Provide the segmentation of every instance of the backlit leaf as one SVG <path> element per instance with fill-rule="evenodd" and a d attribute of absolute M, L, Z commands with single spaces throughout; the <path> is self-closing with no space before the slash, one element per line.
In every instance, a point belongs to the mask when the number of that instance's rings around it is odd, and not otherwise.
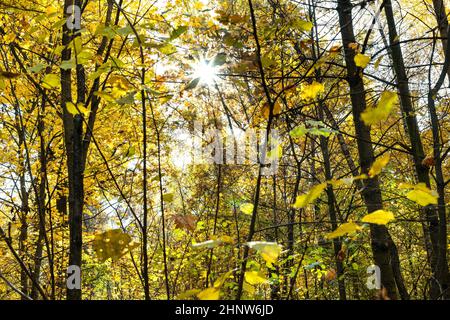
<path fill-rule="evenodd" d="M 376 107 L 369 107 L 361 113 L 361 118 L 366 125 L 371 125 L 387 119 L 394 105 L 398 101 L 397 93 L 390 91 L 384 91 L 381 96 L 380 100 Z"/>
<path fill-rule="evenodd" d="M 198 294 L 198 293 L 202 291 L 199 289 L 190 289 L 192 290 L 188 290 L 180 294 L 175 298 L 178 300 L 186 300 L 186 299 Z"/>
<path fill-rule="evenodd" d="M 309 84 L 302 86 L 300 97 L 305 100 L 313 100 L 320 95 L 324 93 L 325 89 L 323 84 L 316 81 L 314 81 L 310 84 Z"/>
<path fill-rule="evenodd" d="M 364 68 L 368 65 L 371 59 L 370 57 L 364 54 L 359 53 L 355 55 L 354 59 L 355 65 L 359 67 Z"/>
<path fill-rule="evenodd" d="M 44 76 L 42 86 L 43 87 L 47 89 L 55 89 L 60 87 L 60 77 L 56 74 L 48 74 Z"/>
<path fill-rule="evenodd" d="M 308 129 L 304 127 L 306 126 L 300 125 L 290 131 L 289 134 L 292 138 L 298 138 L 304 136 L 308 131 Z"/>
<path fill-rule="evenodd" d="M 380 225 L 385 225 L 391 221 L 395 220 L 394 214 L 392 212 L 383 210 L 377 210 L 365 216 L 364 216 L 361 221 L 367 223 L 377 224 Z"/>
<path fill-rule="evenodd" d="M 137 244 L 132 244 L 132 240 L 129 234 L 123 232 L 119 229 L 114 229 L 95 235 L 93 242 L 93 247 L 100 261 L 105 261 L 110 258 L 114 261 L 117 260 L 129 251 L 133 249 Z"/>
<path fill-rule="evenodd" d="M 321 194 L 325 189 L 328 183 L 324 182 L 315 186 L 308 191 L 308 193 L 297 196 L 295 203 L 293 205 L 294 208 L 303 208 L 307 206 L 309 204 L 315 201 Z"/>
<path fill-rule="evenodd" d="M 244 213 L 244 214 L 251 215 L 253 213 L 254 205 L 251 203 L 245 203 L 240 205 L 240 211 Z"/>
<path fill-rule="evenodd" d="M 386 154 L 377 158 L 372 165 L 368 173 L 369 177 L 373 177 L 381 173 L 382 170 L 387 164 L 389 162 L 390 156 L 387 152 Z"/>
<path fill-rule="evenodd" d="M 422 206 L 426 206 L 432 204 L 438 204 L 438 195 L 434 194 L 431 190 L 425 191 L 424 191 L 420 189 L 415 189 L 407 193 L 406 197 Z"/>
<path fill-rule="evenodd" d="M 282 250 L 282 249 L 281 245 L 280 245 L 275 242 L 253 241 L 251 242 L 247 242 L 247 245 L 251 248 L 256 250 L 260 253 L 262 258 L 270 265 L 276 262 L 276 261 Z"/>
<path fill-rule="evenodd" d="M 73 102 L 67 102 L 66 105 L 67 111 L 74 116 L 78 114 L 83 114 L 84 116 L 88 116 L 90 112 L 90 110 L 85 107 L 83 103 L 77 103 L 76 107 Z"/>
<path fill-rule="evenodd" d="M 312 22 L 299 19 L 297 19 L 293 24 L 293 26 L 301 30 L 301 31 L 310 32 L 313 26 Z"/>
<path fill-rule="evenodd" d="M 265 278 L 261 272 L 255 271 L 249 271 L 245 272 L 245 279 L 248 283 L 252 285 L 263 284 L 269 282 Z"/>
<path fill-rule="evenodd" d="M 335 230 L 332 232 L 325 235 L 325 238 L 329 239 L 333 239 L 339 237 L 349 234 L 355 233 L 357 231 L 361 229 L 361 227 L 357 224 L 352 222 L 348 222 L 341 225 Z"/>

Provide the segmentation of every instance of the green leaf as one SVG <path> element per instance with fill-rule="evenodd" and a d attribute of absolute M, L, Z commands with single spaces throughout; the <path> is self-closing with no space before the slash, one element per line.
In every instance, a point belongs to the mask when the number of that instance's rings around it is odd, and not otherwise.
<path fill-rule="evenodd" d="M 27 70 L 33 73 L 38 73 L 46 67 L 46 65 L 39 63 L 32 67 L 29 67 Z"/>
<path fill-rule="evenodd" d="M 293 22 L 293 27 L 294 27 L 302 31 L 308 32 L 311 31 L 311 30 L 313 26 L 312 22 L 304 20 L 298 19 Z"/>
<path fill-rule="evenodd" d="M 170 36 L 170 40 L 173 40 L 177 38 L 187 31 L 190 28 L 187 26 L 180 26 L 173 30 Z"/>
<path fill-rule="evenodd" d="M 184 90 L 190 90 L 195 88 L 198 84 L 200 80 L 200 77 L 196 78 L 192 80 L 185 86 Z"/>
<path fill-rule="evenodd" d="M 308 131 L 308 129 L 304 127 L 306 126 L 300 125 L 290 131 L 289 134 L 292 138 L 299 138 L 305 135 Z"/>
<path fill-rule="evenodd" d="M 128 25 L 124 27 L 117 30 L 117 33 L 122 36 L 126 36 L 132 34 L 133 34 L 133 30 L 130 25 Z"/>
<path fill-rule="evenodd" d="M 117 100 L 116 101 L 117 104 L 122 105 L 129 104 L 133 104 L 134 102 L 134 98 L 136 94 L 136 92 L 132 91 L 134 92 L 129 92 L 129 93 L 122 97 Z"/>
<path fill-rule="evenodd" d="M 174 198 L 174 194 L 172 193 L 167 193 L 163 195 L 163 200 L 167 202 L 172 202 Z"/>
<path fill-rule="evenodd" d="M 175 46 L 169 43 L 167 43 L 165 44 L 157 47 L 157 48 L 160 52 L 166 55 L 170 55 L 176 52 L 177 50 Z"/>
<path fill-rule="evenodd" d="M 54 23 L 51 27 L 51 29 L 56 30 L 56 29 L 60 29 L 65 23 L 66 25 L 67 20 L 68 19 L 65 18 L 61 19 Z"/>
<path fill-rule="evenodd" d="M 75 61 L 72 59 L 70 60 L 65 60 L 61 62 L 60 68 L 64 70 L 68 70 L 76 67 Z"/>
<path fill-rule="evenodd" d="M 216 66 L 220 66 L 226 63 L 226 54 L 222 53 L 218 53 L 213 59 L 213 65 Z"/>

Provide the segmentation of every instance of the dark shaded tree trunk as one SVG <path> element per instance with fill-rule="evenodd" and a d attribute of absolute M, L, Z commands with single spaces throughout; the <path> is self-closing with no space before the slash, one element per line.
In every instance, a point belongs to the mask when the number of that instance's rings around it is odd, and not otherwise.
<path fill-rule="evenodd" d="M 336 265 L 337 276 L 338 282 L 338 286 L 339 296 L 340 300 L 346 300 L 346 293 L 344 276 L 344 269 L 342 261 L 339 254 L 341 249 L 341 242 L 339 238 L 336 238 L 333 240 L 334 258 Z M 326 191 L 327 195 L 328 212 L 329 214 L 332 229 L 334 230 L 338 227 L 335 203 L 336 202 L 335 197 L 334 191 L 332 185 L 328 184 Z M 332 178 L 330 159 L 328 144 L 328 139 L 322 135 L 320 138 L 320 147 L 322 152 L 324 164 L 325 176 L 326 180 L 331 180 Z"/>
<path fill-rule="evenodd" d="M 73 116 L 67 111 L 66 103 L 72 102 L 71 81 L 72 74 L 71 69 L 65 70 L 61 69 L 61 103 L 63 110 L 63 116 L 65 143 L 67 158 L 67 162 L 69 186 L 69 228 L 70 232 L 69 265 L 78 266 L 81 270 L 82 260 L 82 215 L 84 199 L 83 180 L 84 169 L 83 158 L 83 119 L 81 113 Z M 66 23 L 63 27 L 63 34 L 62 43 L 65 47 L 61 56 L 62 61 L 70 60 L 72 54 L 68 44 L 79 34 L 77 29 L 69 30 Z M 76 64 L 77 86 L 77 98 L 76 103 L 80 102 L 84 103 L 85 97 L 85 86 L 84 69 L 82 65 Z M 67 288 L 67 300 L 81 300 L 82 295 L 81 290 L 76 288 L 72 289 Z M 74 4 L 81 8 L 80 1 L 76 0 L 74 3 L 69 0 L 65 0 L 64 9 L 66 18 L 68 18 L 66 13 L 68 7 Z"/>
<path fill-rule="evenodd" d="M 436 272 L 436 278 L 432 279 L 435 284 L 436 296 L 433 298 L 450 299 L 450 294 L 449 286 L 450 280 L 450 276 L 448 268 L 447 251 L 447 218 L 445 196 L 445 188 L 446 184 L 443 172 L 442 165 L 445 156 L 441 154 L 442 143 L 441 130 L 437 113 L 435 100 L 438 93 L 443 84 L 447 71 L 450 66 L 450 42 L 447 42 L 447 46 L 445 50 L 445 60 L 441 74 L 434 87 L 429 83 L 430 88 L 428 94 L 428 109 L 430 117 L 431 126 L 433 141 L 433 154 L 435 165 L 435 177 L 438 196 L 438 216 L 439 220 L 438 233 L 438 244 Z M 429 69 L 431 75 L 432 58 L 431 59 Z M 450 36 L 450 29 L 448 27 L 447 38 Z M 430 83 L 432 78 L 429 74 Z"/>
<path fill-rule="evenodd" d="M 444 52 L 444 56 L 446 56 L 450 53 L 447 51 L 448 33 L 449 26 L 448 21 L 446 10 L 446 8 L 443 0 L 433 0 L 433 6 L 437 23 L 438 28 L 440 33 L 443 50 Z M 449 84 L 450 86 L 450 67 L 443 71 L 447 73 Z"/>
<path fill-rule="evenodd" d="M 365 92 L 361 71 L 354 62 L 355 52 L 349 44 L 356 42 L 353 29 L 352 20 L 352 3 L 348 0 L 339 0 L 337 8 L 338 12 L 347 71 L 347 78 L 350 88 L 353 118 L 355 127 L 360 164 L 362 173 L 367 173 L 374 160 L 374 155 L 371 140 L 370 128 L 363 123 L 360 116 L 366 107 Z M 380 268 L 381 276 L 381 284 L 385 288 L 390 299 L 397 299 L 398 294 L 394 275 L 390 249 L 393 244 L 392 240 L 386 227 L 378 225 L 370 224 L 371 240 L 371 245 L 375 263 Z M 382 209 L 382 201 L 381 192 L 378 179 L 376 177 L 364 180 L 364 188 L 362 192 L 365 204 L 369 213 L 377 210 Z"/>
<path fill-rule="evenodd" d="M 424 183 L 430 188 L 430 184 L 429 171 L 427 166 L 422 163 L 425 157 L 417 120 L 411 99 L 408 78 L 406 72 L 402 51 L 399 43 L 392 6 L 391 0 L 385 0 L 385 11 L 389 32 L 390 52 L 393 63 L 393 67 L 397 80 L 398 91 L 400 96 L 400 102 L 402 113 L 405 118 L 406 127 L 410 142 L 411 152 L 418 181 Z M 432 206 L 427 206 L 424 211 L 428 226 L 425 230 L 425 239 L 430 239 L 431 243 L 431 248 L 426 249 L 431 249 L 429 253 L 432 276 L 436 281 L 431 281 L 431 298 L 436 298 L 439 294 L 439 289 L 437 283 L 442 283 L 446 280 L 441 279 L 437 271 L 439 241 L 438 237 L 439 221 L 436 212 L 437 209 Z M 443 262 L 447 267 L 447 260 Z"/>
<path fill-rule="evenodd" d="M 19 180 L 21 203 L 21 212 L 19 212 L 19 220 L 20 224 L 19 237 L 19 254 L 22 260 L 25 258 L 26 251 L 25 244 L 28 238 L 28 225 L 27 218 L 29 211 L 29 197 L 28 192 L 26 189 L 26 185 L 25 172 L 26 164 L 23 153 L 22 146 L 24 142 L 25 136 L 22 128 L 18 120 L 17 125 L 19 146 L 18 151 L 19 162 L 24 170 L 19 174 Z M 26 295 L 28 295 L 29 287 L 28 281 L 28 277 L 24 270 L 21 270 L 20 278 L 21 286 L 21 291 Z M 21 296 L 22 301 L 27 299 L 23 296 Z M 19 117 L 18 113 L 15 117 Z"/>

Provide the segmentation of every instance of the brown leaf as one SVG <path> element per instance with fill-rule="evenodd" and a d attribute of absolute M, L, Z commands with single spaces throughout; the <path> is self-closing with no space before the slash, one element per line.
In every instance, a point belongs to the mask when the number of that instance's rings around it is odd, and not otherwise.
<path fill-rule="evenodd" d="M 337 259 L 342 262 L 345 259 L 346 255 L 345 251 L 342 249 L 341 248 L 337 255 Z"/>
<path fill-rule="evenodd" d="M 427 167 L 430 168 L 435 165 L 434 157 L 432 156 L 427 156 L 423 159 L 422 164 L 422 165 Z"/>
<path fill-rule="evenodd" d="M 324 278 L 327 281 L 331 281 L 335 279 L 336 279 L 337 275 L 336 270 L 334 269 L 330 269 L 326 274 Z"/>
<path fill-rule="evenodd" d="M 179 214 L 181 215 L 173 215 L 172 218 L 177 228 L 181 229 L 185 229 L 192 232 L 195 231 L 196 225 L 198 218 L 192 215 L 183 215 Z"/>

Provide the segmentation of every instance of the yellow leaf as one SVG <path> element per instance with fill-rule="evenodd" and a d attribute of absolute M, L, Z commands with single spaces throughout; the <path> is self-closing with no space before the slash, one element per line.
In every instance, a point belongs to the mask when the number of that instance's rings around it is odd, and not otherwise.
<path fill-rule="evenodd" d="M 60 86 L 60 79 L 58 75 L 56 74 L 47 74 L 43 79 L 42 87 L 43 87 L 47 89 L 52 89 L 59 88 Z"/>
<path fill-rule="evenodd" d="M 247 245 L 251 248 L 257 250 L 261 255 L 261 256 L 269 265 L 275 263 L 282 250 L 282 246 L 274 242 L 252 241 L 253 242 L 248 242 Z"/>
<path fill-rule="evenodd" d="M 426 206 L 430 204 L 438 204 L 438 194 L 434 191 L 430 190 L 425 183 L 420 183 L 413 185 L 406 183 L 401 183 L 398 185 L 399 189 L 414 189 L 406 194 L 407 198 L 417 203 L 422 206 Z"/>
<path fill-rule="evenodd" d="M 119 229 L 114 229 L 95 235 L 93 242 L 93 247 L 100 261 L 105 261 L 110 258 L 114 261 L 117 260 L 129 251 L 136 247 L 136 244 L 131 244 L 132 239 L 128 234 L 123 232 Z"/>
<path fill-rule="evenodd" d="M 270 107 L 268 103 L 265 103 L 262 110 L 263 116 L 264 118 L 268 119 L 269 117 L 270 111 Z M 277 102 L 275 102 L 273 109 L 273 115 L 279 115 L 281 112 L 281 105 Z"/>
<path fill-rule="evenodd" d="M 300 19 L 295 21 L 294 26 L 298 28 L 302 31 L 304 31 L 308 32 L 312 29 L 313 25 L 312 22 L 303 20 L 300 20 Z"/>
<path fill-rule="evenodd" d="M 390 155 L 386 153 L 386 154 L 377 158 L 372 165 L 368 173 L 369 177 L 373 177 L 381 173 L 382 169 L 386 166 L 389 161 L 390 157 Z"/>
<path fill-rule="evenodd" d="M 384 91 L 381 96 L 380 100 L 376 107 L 369 107 L 361 113 L 361 118 L 366 125 L 371 125 L 387 119 L 395 103 L 397 102 L 398 98 L 396 93 L 391 91 Z"/>
<path fill-rule="evenodd" d="M 398 186 L 399 189 L 414 189 L 415 187 L 414 185 L 407 183 L 400 183 Z"/>
<path fill-rule="evenodd" d="M 325 90 L 323 84 L 315 81 L 314 80 L 311 84 L 302 86 L 300 97 L 305 100 L 312 100 L 314 99 L 321 94 L 323 94 Z"/>
<path fill-rule="evenodd" d="M 90 110 L 85 107 L 83 103 L 77 103 L 77 106 L 76 106 L 71 102 L 67 102 L 66 105 L 67 110 L 70 114 L 75 115 L 82 113 L 83 115 L 88 116 L 90 112 Z"/>
<path fill-rule="evenodd" d="M 381 225 L 385 225 L 391 221 L 395 220 L 394 214 L 392 212 L 383 210 L 377 210 L 365 216 L 364 216 L 361 221 L 367 223 L 377 224 Z"/>
<path fill-rule="evenodd" d="M 295 208 L 303 208 L 317 199 L 324 190 L 328 184 L 325 182 L 311 188 L 308 193 L 297 196 L 296 200 L 293 206 Z"/>
<path fill-rule="evenodd" d="M 364 68 L 368 65 L 371 59 L 370 57 L 364 54 L 359 53 L 355 55 L 354 59 L 355 65 L 359 67 Z"/>
<path fill-rule="evenodd" d="M 197 297 L 201 300 L 218 300 L 219 298 L 220 291 L 219 289 L 214 287 L 211 287 L 204 290 L 197 294 Z"/>
<path fill-rule="evenodd" d="M 58 10 L 57 8 L 53 6 L 50 6 L 46 8 L 46 14 L 49 15 L 50 15 L 57 12 Z"/>
<path fill-rule="evenodd" d="M 245 272 L 245 279 L 249 284 L 254 285 L 260 284 L 267 283 L 267 280 L 264 278 L 262 273 L 257 271 L 247 271 L 249 272 Z"/>
<path fill-rule="evenodd" d="M 433 194 L 430 189 L 429 192 L 418 189 L 416 189 L 407 193 L 407 198 L 417 203 L 422 206 L 426 206 L 430 204 L 438 204 L 438 199 L 437 201 L 438 196 Z"/>
<path fill-rule="evenodd" d="M 267 158 L 270 159 L 278 159 L 282 157 L 283 151 L 282 145 L 279 143 L 277 143 L 276 147 L 271 150 L 267 153 Z"/>
<path fill-rule="evenodd" d="M 234 243 L 234 239 L 231 237 L 227 235 L 224 235 L 220 237 L 220 240 L 225 243 L 232 244 Z"/>
<path fill-rule="evenodd" d="M 349 222 L 341 225 L 335 230 L 332 232 L 325 235 L 325 238 L 330 239 L 332 239 L 343 236 L 347 234 L 351 234 L 361 229 L 361 227 L 355 223 L 351 222 Z"/>
<path fill-rule="evenodd" d="M 213 287 L 217 289 L 221 289 L 220 288 L 224 283 L 231 275 L 234 272 L 232 271 L 228 271 L 217 279 L 214 283 Z"/>
<path fill-rule="evenodd" d="M 251 215 L 253 213 L 254 205 L 251 203 L 245 203 L 240 205 L 240 209 L 244 214 Z"/>
<path fill-rule="evenodd" d="M 244 282 L 243 285 L 243 290 L 249 294 L 252 295 L 256 294 L 255 293 L 255 287 L 246 282 Z"/>

